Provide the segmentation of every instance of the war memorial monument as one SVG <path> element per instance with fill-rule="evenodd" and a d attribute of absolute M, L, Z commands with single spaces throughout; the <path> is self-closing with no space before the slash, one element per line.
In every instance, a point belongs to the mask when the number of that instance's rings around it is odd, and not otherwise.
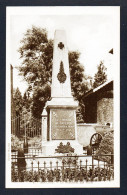
<path fill-rule="evenodd" d="M 77 142 L 77 131 L 76 114 L 76 110 L 78 106 L 78 102 L 74 100 L 74 99 L 71 93 L 71 85 L 69 67 L 68 55 L 68 51 L 65 31 L 63 30 L 56 30 L 55 33 L 54 41 L 53 60 L 52 78 L 51 93 L 51 101 L 47 102 L 42 114 L 42 149 L 43 155 L 55 155 L 55 150 L 57 147 L 61 142 L 64 144 L 70 143 L 70 145 L 74 148 L 74 152 L 77 154 L 83 154 L 83 146 Z"/>

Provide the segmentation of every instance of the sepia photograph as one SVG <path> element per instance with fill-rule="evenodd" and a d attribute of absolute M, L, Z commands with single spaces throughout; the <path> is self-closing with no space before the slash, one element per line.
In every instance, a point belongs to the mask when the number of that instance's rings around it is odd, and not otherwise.
<path fill-rule="evenodd" d="M 120 187 L 120 6 L 79 6 L 58 6 L 16 7 L 6 7 L 6 112 L 6 179 L 5 177 L 6 188 L 85 188 Z"/>

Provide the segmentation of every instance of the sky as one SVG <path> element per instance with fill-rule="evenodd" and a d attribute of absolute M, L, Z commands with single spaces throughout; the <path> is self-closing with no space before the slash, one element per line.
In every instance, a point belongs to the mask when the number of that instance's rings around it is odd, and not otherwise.
<path fill-rule="evenodd" d="M 108 80 L 113 79 L 114 70 L 113 67 L 113 55 L 108 52 L 113 48 L 115 52 L 115 34 L 117 29 L 116 16 L 116 11 L 115 7 L 107 7 L 107 9 L 103 7 L 94 8 L 86 7 L 82 8 L 76 7 L 71 8 L 62 7 L 61 9 L 57 7 L 44 7 L 34 8 L 19 7 L 21 8 L 16 7 L 8 10 L 8 23 L 7 23 L 9 31 L 10 55 L 10 63 L 13 67 L 20 66 L 21 62 L 19 53 L 17 51 L 21 45 L 20 41 L 23 39 L 24 34 L 28 28 L 32 28 L 32 25 L 43 28 L 46 28 L 48 32 L 48 38 L 53 39 L 55 30 L 62 29 L 66 31 L 68 51 L 78 51 L 81 53 L 80 57 L 80 61 L 83 65 L 85 69 L 85 74 L 92 76 L 97 72 L 97 67 L 102 59 L 107 69 Z M 14 88 L 19 87 L 22 93 L 26 90 L 26 85 L 22 78 L 18 76 L 18 71 L 14 67 L 14 71 L 13 84 Z"/>

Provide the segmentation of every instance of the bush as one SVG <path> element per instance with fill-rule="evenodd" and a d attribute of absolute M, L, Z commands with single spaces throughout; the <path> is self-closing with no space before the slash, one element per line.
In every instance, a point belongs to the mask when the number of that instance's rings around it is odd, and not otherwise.
<path fill-rule="evenodd" d="M 114 142 L 114 131 L 110 131 L 110 132 L 105 133 L 102 139 L 98 149 L 97 150 L 95 155 L 103 155 L 108 154 L 106 155 L 110 154 L 113 154 Z M 110 163 L 111 161 L 111 156 L 100 156 L 96 159 Z"/>
<path fill-rule="evenodd" d="M 74 148 L 71 147 L 70 142 L 66 142 L 68 143 L 65 145 L 63 145 L 62 141 L 57 148 L 56 150 L 55 148 L 56 153 L 74 153 Z"/>
<path fill-rule="evenodd" d="M 16 150 L 21 149 L 21 145 L 23 144 L 23 140 L 20 140 L 17 136 L 13 135 L 11 135 L 11 148 L 12 150 Z"/>
<path fill-rule="evenodd" d="M 28 142 L 29 144 L 29 146 L 34 147 L 36 144 L 36 147 L 41 148 L 42 144 L 42 142 L 41 135 L 40 137 L 36 137 L 30 138 Z"/>

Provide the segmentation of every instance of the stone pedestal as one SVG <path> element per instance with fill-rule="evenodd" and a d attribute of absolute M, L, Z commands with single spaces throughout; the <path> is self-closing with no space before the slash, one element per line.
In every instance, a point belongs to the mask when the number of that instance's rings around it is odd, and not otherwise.
<path fill-rule="evenodd" d="M 42 151 L 44 155 L 58 155 L 55 151 L 55 150 L 60 143 L 61 142 L 65 145 L 69 142 L 72 148 L 73 146 L 74 150 L 74 154 L 75 152 L 78 156 L 79 155 L 83 154 L 83 146 L 77 142 L 77 131 L 76 116 L 76 112 L 77 102 L 68 102 L 68 105 L 67 102 L 65 100 L 65 99 L 60 103 L 64 105 L 62 105 L 58 104 L 58 100 L 55 106 L 54 104 L 54 100 L 53 102 L 51 101 L 47 102 L 46 106 L 48 115 L 48 119 L 47 138 L 47 143 L 46 141 L 42 141 Z M 66 104 L 64 104 L 65 102 L 66 102 Z"/>

